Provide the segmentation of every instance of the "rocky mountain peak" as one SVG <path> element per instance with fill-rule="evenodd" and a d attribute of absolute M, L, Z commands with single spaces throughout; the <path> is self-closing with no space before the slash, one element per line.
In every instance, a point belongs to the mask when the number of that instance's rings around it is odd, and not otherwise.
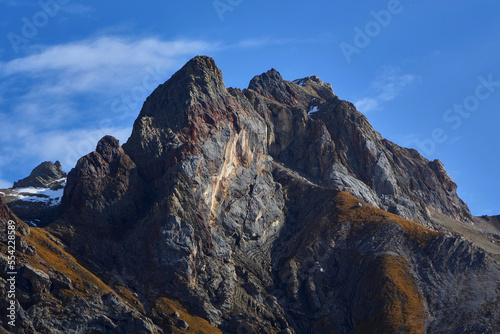
<path fill-rule="evenodd" d="M 215 63 L 214 59 L 210 57 L 206 56 L 196 56 L 186 63 L 176 74 L 176 80 L 183 76 L 189 76 L 198 79 L 205 80 L 197 82 L 199 85 L 203 85 L 218 84 L 223 83 L 223 76 L 221 71 Z"/>
<path fill-rule="evenodd" d="M 284 81 L 280 73 L 276 69 L 272 68 L 272 69 L 260 75 L 255 76 L 250 82 L 248 88 L 260 92 L 271 91 L 273 87 L 283 85 Z"/>
<path fill-rule="evenodd" d="M 29 176 L 14 183 L 13 188 L 24 188 L 28 187 L 43 188 L 49 188 L 53 187 L 57 185 L 56 183 L 63 183 L 63 179 L 68 175 L 62 170 L 62 166 L 59 161 L 53 162 L 48 161 L 42 163 L 33 169 Z"/>
<path fill-rule="evenodd" d="M 175 118 L 184 112 L 190 107 L 199 103 L 208 103 L 210 101 L 226 94 L 222 73 L 212 58 L 204 56 L 197 56 L 189 61 L 166 82 L 158 87 L 147 99 L 141 112 L 141 116 L 154 116 L 160 118 Z"/>
<path fill-rule="evenodd" d="M 330 84 L 326 84 L 317 76 L 312 76 L 296 80 L 292 82 L 284 80 L 279 72 L 274 68 L 262 74 L 255 76 L 250 82 L 248 89 L 254 91 L 260 95 L 284 104 L 306 108 L 310 106 L 311 102 L 318 104 L 331 99 L 335 100 L 339 98 L 334 93 Z"/>
<path fill-rule="evenodd" d="M 33 169 L 29 176 L 14 183 L 13 188 L 1 190 L 0 195 L 4 197 L 4 201 L 17 216 L 26 222 L 30 222 L 33 225 L 44 226 L 53 221 L 57 218 L 59 211 L 59 207 L 63 193 L 67 175 L 63 170 L 60 162 L 44 162 Z"/>
<path fill-rule="evenodd" d="M 223 76 L 221 70 L 217 66 L 212 58 L 205 56 L 197 56 L 192 59 L 183 66 L 179 71 L 175 73 L 172 79 L 177 85 L 181 83 L 187 84 L 187 92 L 191 94 L 192 98 L 192 103 L 196 103 L 211 98 L 215 98 L 219 95 L 225 95 L 225 85 L 223 80 Z"/>
<path fill-rule="evenodd" d="M 483 333 L 498 332 L 500 313 L 494 302 L 498 300 L 500 271 L 494 257 L 500 255 L 500 247 L 483 235 L 454 235 L 446 226 L 474 229 L 469 210 L 456 193 L 456 186 L 439 161 L 429 161 L 417 153 L 382 138 L 353 104 L 337 97 L 330 86 L 314 75 L 291 83 L 273 69 L 252 79 L 247 89 L 226 89 L 220 71 L 211 57 L 197 56 L 148 96 L 135 123 L 130 137 L 122 148 L 114 137 L 106 136 L 98 142 L 95 151 L 81 158 L 69 174 L 59 218 L 45 230 L 32 228 L 37 251 L 48 260 L 63 258 L 64 281 L 71 277 L 71 287 L 39 277 L 55 277 L 54 272 L 27 275 L 22 291 L 41 286 L 35 299 L 27 299 L 20 307 L 40 332 L 64 333 L 83 328 L 101 332 L 170 333 L 184 332 L 224 333 L 353 333 L 357 332 L 418 333 Z M 79 269 L 84 278 L 94 277 L 81 268 L 65 252 L 76 255 L 104 282 L 84 281 L 68 268 Z M 60 322 L 61 306 L 68 304 L 91 316 Z M 209 321 L 217 330 L 202 324 L 208 330 L 198 330 L 200 322 L 186 310 Z M 47 245 L 62 256 L 47 256 Z M 120 299 L 128 306 L 113 312 Z M 24 263 L 43 263 L 35 255 Z M 482 227 L 492 225 L 485 217 Z"/>
<path fill-rule="evenodd" d="M 268 98 L 284 103 L 288 103 L 293 96 L 293 92 L 289 88 L 283 79 L 280 73 L 274 69 L 272 69 L 262 74 L 257 76 L 255 76 L 250 82 L 248 89 L 253 90 L 259 94 Z"/>
<path fill-rule="evenodd" d="M 294 83 L 299 85 L 312 94 L 316 94 L 318 97 L 326 100 L 331 99 L 338 99 L 337 95 L 333 91 L 333 89 L 330 83 L 325 83 L 316 75 L 313 76 L 309 76 L 301 79 L 293 80 Z"/>
<path fill-rule="evenodd" d="M 158 87 L 145 102 L 138 118 L 134 124 L 132 135 L 124 146 L 124 150 L 138 165 L 145 178 L 160 178 L 166 168 L 171 166 L 187 156 L 199 151 L 200 143 L 204 142 L 212 132 L 233 123 L 236 110 L 241 107 L 233 96 L 229 94 L 223 81 L 222 73 L 212 58 L 204 56 L 197 56 L 191 60 L 177 72 L 166 82 Z M 157 161 L 164 161 L 160 165 Z"/>
<path fill-rule="evenodd" d="M 102 138 L 98 143 L 96 147 L 96 152 L 100 154 L 104 159 L 108 163 L 112 162 L 117 157 L 123 154 L 123 150 L 117 139 L 109 135 Z"/>

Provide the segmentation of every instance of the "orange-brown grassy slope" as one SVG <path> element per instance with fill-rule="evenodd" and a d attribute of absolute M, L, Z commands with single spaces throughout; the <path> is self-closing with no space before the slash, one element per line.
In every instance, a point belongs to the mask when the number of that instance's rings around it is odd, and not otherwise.
<path fill-rule="evenodd" d="M 166 323 L 156 323 L 169 332 L 176 333 L 223 333 L 205 320 L 191 314 L 177 302 L 166 298 L 159 299 L 150 314 L 146 314 L 143 304 L 139 300 L 128 288 L 116 284 L 113 289 L 84 267 L 70 254 L 63 248 L 51 234 L 41 228 L 30 228 L 28 235 L 22 236 L 18 235 L 18 238 L 24 238 L 27 243 L 35 247 L 36 253 L 29 255 L 17 252 L 17 261 L 18 265 L 24 264 L 41 271 L 51 276 L 58 275 L 67 277 L 71 281 L 67 289 L 63 289 L 57 297 L 50 295 L 49 291 L 42 292 L 43 296 L 63 306 L 76 301 L 78 299 L 85 299 L 88 295 L 100 296 L 108 293 L 112 293 L 119 297 L 123 302 L 143 315 L 152 316 L 154 320 L 172 318 L 173 313 L 177 312 L 181 315 L 180 319 L 184 320 L 190 325 L 188 330 L 182 331 Z M 0 248 L 2 252 L 6 252 L 7 246 L 0 242 Z"/>
<path fill-rule="evenodd" d="M 302 190 L 307 187 L 306 196 L 312 207 L 301 208 L 294 213 L 300 212 L 299 219 L 302 230 L 299 234 L 306 237 L 290 243 L 297 246 L 296 250 L 289 250 L 290 254 L 294 253 L 297 263 L 323 238 L 350 238 L 350 240 L 366 240 L 366 236 L 377 235 L 388 224 L 398 225 L 404 233 L 391 237 L 404 238 L 409 246 L 425 249 L 440 233 L 396 215 L 374 207 L 345 192 L 337 192 L 329 189 L 313 186 L 302 185 Z M 404 256 L 392 252 L 388 248 L 388 252 L 381 255 L 373 254 L 364 258 L 369 260 L 367 265 L 363 291 L 364 297 L 360 302 L 359 307 L 371 309 L 371 314 L 362 318 L 354 319 L 354 328 L 356 333 L 386 333 L 425 333 L 425 310 L 423 296 L 412 275 L 411 267 Z M 328 328 L 327 322 L 323 319 L 315 323 L 316 328 Z M 356 256 L 357 260 L 353 265 L 360 266 L 360 256 Z M 295 185 L 288 188 L 293 194 Z M 352 248 L 353 255 L 357 250 Z M 308 210 L 312 213 L 303 213 Z"/>
<path fill-rule="evenodd" d="M 165 327 L 168 327 L 172 334 L 188 333 L 197 334 L 222 334 L 222 331 L 210 325 L 209 322 L 201 318 L 193 316 L 177 301 L 172 300 L 168 298 L 163 297 L 158 299 L 157 299 L 151 312 L 151 315 L 155 321 Z M 188 330 L 181 330 L 173 326 L 168 326 L 168 320 L 166 315 L 174 314 L 176 311 L 179 315 L 178 320 L 185 320 L 189 325 Z"/>
<path fill-rule="evenodd" d="M 431 240 L 442 233 L 432 230 L 412 221 L 407 220 L 399 216 L 382 210 L 362 202 L 354 196 L 344 192 L 339 192 L 334 199 L 335 206 L 338 213 L 337 221 L 342 222 L 346 221 L 350 223 L 355 230 L 360 228 L 361 224 L 374 224 L 379 227 L 385 224 L 395 224 L 399 226 L 404 230 L 405 236 L 409 241 L 417 243 L 421 248 L 425 248 Z M 360 208 L 358 203 L 363 204 Z"/>
<path fill-rule="evenodd" d="M 369 333 L 377 329 L 377 333 L 394 333 L 398 332 L 413 333 L 425 333 L 425 312 L 422 293 L 416 285 L 411 273 L 409 265 L 405 257 L 386 253 L 378 257 L 370 265 L 367 275 L 370 279 L 369 285 L 373 292 L 371 303 L 375 304 L 374 311 L 368 318 L 359 322 L 355 333 Z M 375 224 L 375 227 L 381 227 L 385 224 L 396 224 L 403 229 L 405 238 L 410 242 L 416 243 L 422 248 L 427 247 L 431 240 L 441 233 L 435 231 L 401 217 L 373 207 L 361 202 L 356 198 L 344 192 L 339 192 L 335 198 L 336 208 L 338 215 L 336 219 L 340 222 L 350 222 L 354 233 L 364 224 Z M 360 207 L 358 203 L 363 203 Z"/>

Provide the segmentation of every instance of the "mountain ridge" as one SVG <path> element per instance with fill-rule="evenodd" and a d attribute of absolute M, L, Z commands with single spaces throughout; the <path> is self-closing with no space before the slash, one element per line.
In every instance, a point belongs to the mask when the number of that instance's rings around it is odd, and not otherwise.
<path fill-rule="evenodd" d="M 352 104 L 341 99 L 315 75 L 293 82 L 284 80 L 275 69 L 254 77 L 246 89 L 225 88 L 221 71 L 210 57 L 200 56 L 193 58 L 146 99 L 127 142 L 122 147 L 114 137 L 102 137 L 95 151 L 81 158 L 68 176 L 59 218 L 45 230 L 108 287 L 121 286 L 128 296 L 134 295 L 143 308 L 129 304 L 142 332 L 159 333 L 194 327 L 193 323 L 162 311 L 165 300 L 177 300 L 190 312 L 226 333 L 353 333 L 357 332 L 482 333 L 498 331 L 499 311 L 493 306 L 498 303 L 500 270 L 493 254 L 448 229 L 446 223 L 435 219 L 434 211 L 472 229 L 475 219 L 456 193 L 456 185 L 439 161 L 428 161 L 415 150 L 404 149 L 382 138 Z M 74 319 L 71 328 L 94 328 L 97 333 L 113 332 L 113 328 L 126 328 L 123 319 L 94 301 L 84 313 L 99 308 L 108 320 Z M 55 307 L 24 303 L 19 309 L 40 310 L 32 317 L 38 331 L 50 329 L 62 333 L 63 324 L 54 319 Z M 93 292 L 104 301 L 110 299 L 107 293 Z M 90 297 L 77 295 L 72 304 Z M 31 286 L 37 279 L 27 276 Z"/>

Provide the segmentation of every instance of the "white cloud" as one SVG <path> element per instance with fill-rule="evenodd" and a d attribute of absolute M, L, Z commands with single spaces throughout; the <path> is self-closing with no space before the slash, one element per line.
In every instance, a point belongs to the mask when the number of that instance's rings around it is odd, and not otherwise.
<path fill-rule="evenodd" d="M 111 135 L 118 139 L 121 145 L 127 140 L 131 133 L 132 129 L 130 126 L 125 128 L 110 128 L 80 129 L 69 131 L 57 131 L 40 134 L 26 138 L 26 145 L 30 147 L 37 147 L 37 155 L 40 161 L 44 161 L 48 160 L 52 161 L 59 160 L 66 171 L 74 167 L 79 158 L 95 150 L 98 141 L 106 135 Z"/>
<path fill-rule="evenodd" d="M 163 40 L 159 38 L 126 38 L 107 35 L 58 45 L 38 47 L 38 51 L 10 61 L 0 62 L 0 123 L 3 129 L 14 129 L 0 134 L 0 167 L 2 180 L 22 178 L 27 169 L 32 169 L 41 162 L 60 160 L 66 170 L 71 169 L 80 157 L 94 150 L 98 140 L 108 134 L 115 136 L 123 143 L 131 133 L 131 126 L 144 100 L 154 88 L 165 81 L 188 60 L 195 55 L 232 48 L 256 48 L 274 44 L 292 43 L 292 40 L 266 38 L 242 41 L 230 46 L 198 40 Z M 119 111 L 112 109 L 112 102 L 118 102 Z M 80 8 L 84 13 L 88 9 Z"/>
<path fill-rule="evenodd" d="M 378 107 L 378 102 L 376 99 L 370 98 L 364 98 L 354 103 L 356 107 L 360 112 L 367 113 L 371 111 L 376 110 Z"/>
<path fill-rule="evenodd" d="M 4 189 L 11 188 L 13 185 L 13 183 L 5 180 L 0 179 L 0 189 Z"/>
<path fill-rule="evenodd" d="M 101 37 L 57 45 L 42 47 L 35 53 L 6 62 L 0 62 L 0 123 L 3 129 L 11 129 L 0 134 L 0 166 L 2 179 L 12 179 L 25 176 L 15 167 L 21 165 L 23 170 L 34 167 L 42 161 L 60 160 L 66 169 L 71 169 L 80 157 L 94 150 L 98 140 L 107 134 L 114 135 L 122 142 L 130 136 L 133 119 L 139 113 L 142 103 L 154 88 L 165 81 L 189 58 L 212 49 L 216 45 L 201 41 L 179 40 L 167 41 L 156 38 L 133 39 L 110 36 Z M 120 100 L 120 113 L 113 112 L 111 102 Z"/>
<path fill-rule="evenodd" d="M 115 92 L 141 80 L 147 72 L 148 68 L 155 68 L 159 67 L 167 71 L 179 66 L 179 60 L 205 51 L 210 48 L 210 44 L 202 41 L 164 41 L 154 38 L 134 40 L 115 37 L 101 37 L 99 38 L 48 47 L 35 54 L 0 64 L 0 72 L 3 77 L 24 76 L 36 79 L 38 83 L 33 86 L 34 90 L 46 94 L 63 94 L 97 92 Z"/>
<path fill-rule="evenodd" d="M 76 4 L 70 4 L 65 6 L 60 9 L 70 14 L 83 15 L 81 16 L 86 15 L 92 12 L 93 10 L 92 8 L 79 3 L 74 3 Z"/>
<path fill-rule="evenodd" d="M 288 38 L 277 38 L 263 37 L 261 38 L 254 38 L 242 40 L 237 43 L 233 45 L 227 46 L 230 48 L 261 48 L 266 46 L 277 45 L 282 45 L 296 43 L 301 43 L 306 41 L 297 40 Z"/>
<path fill-rule="evenodd" d="M 374 81 L 370 85 L 370 96 L 362 98 L 355 103 L 356 107 L 362 112 L 369 112 L 377 109 L 385 102 L 392 101 L 404 90 L 420 78 L 416 75 L 410 74 L 403 74 L 399 68 L 391 66 L 383 66 Z"/>
<path fill-rule="evenodd" d="M 396 98 L 397 95 L 408 86 L 413 83 L 417 76 L 410 74 L 401 74 L 401 70 L 399 68 L 391 67 L 384 67 L 381 72 L 381 73 L 377 78 L 372 84 L 372 87 L 374 91 L 379 93 L 378 98 L 384 101 L 390 101 Z"/>
<path fill-rule="evenodd" d="M 24 129 L 16 142 L 17 146 L 12 146 L 3 150 L 8 158 L 2 166 L 4 168 L 15 162 L 20 162 L 32 165 L 33 168 L 42 161 L 54 161 L 58 160 L 62 163 L 64 170 L 69 170 L 74 167 L 79 158 L 95 150 L 96 145 L 99 140 L 106 135 L 111 135 L 117 138 L 122 145 L 127 140 L 131 133 L 132 127 L 126 127 L 124 128 L 106 128 L 78 129 L 66 131 L 62 130 L 58 130 L 43 132 L 31 132 Z"/>

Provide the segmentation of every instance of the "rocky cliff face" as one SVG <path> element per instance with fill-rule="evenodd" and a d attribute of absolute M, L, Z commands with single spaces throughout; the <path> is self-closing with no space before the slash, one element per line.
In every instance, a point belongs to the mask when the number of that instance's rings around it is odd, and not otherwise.
<path fill-rule="evenodd" d="M 58 185 L 64 182 L 67 175 L 62 169 L 62 164 L 58 161 L 54 163 L 48 161 L 40 164 L 31 172 L 29 176 L 14 183 L 13 188 L 25 188 L 29 187 L 40 188 L 50 188 Z"/>
<path fill-rule="evenodd" d="M 417 151 L 400 147 L 382 138 L 371 126 L 367 120 L 351 103 L 338 99 L 329 86 L 316 77 L 311 77 L 298 80 L 294 83 L 283 80 L 277 71 L 272 70 L 253 79 L 249 87 L 240 96 L 245 103 L 243 95 L 266 121 L 269 135 L 269 152 L 272 157 L 316 180 L 324 186 L 346 191 L 380 208 L 426 225 L 430 224 L 428 212 L 433 209 L 460 220 L 468 220 L 472 218 L 467 206 L 456 194 L 456 185 L 446 172 L 441 162 L 437 160 L 431 162 L 422 157 Z"/>
<path fill-rule="evenodd" d="M 4 201 L 17 216 L 28 223 L 33 226 L 45 226 L 54 221 L 58 216 L 59 210 L 67 175 L 62 169 L 60 162 L 56 161 L 55 163 L 49 162 L 44 162 L 33 169 L 29 176 L 14 183 L 13 187 L 9 189 L 0 189 L 0 195 Z"/>
<path fill-rule="evenodd" d="M 498 305 L 500 271 L 494 255 L 496 244 L 486 250 L 440 226 L 433 215 L 442 215 L 471 227 L 473 218 L 456 193 L 456 186 L 439 161 L 430 162 L 415 151 L 400 147 L 382 138 L 351 103 L 338 99 L 328 84 L 313 76 L 289 83 L 275 69 L 252 79 L 248 89 L 225 89 L 222 74 L 210 57 L 196 57 L 152 93 L 144 104 L 128 141 L 121 147 L 116 139 L 108 136 L 99 141 L 96 151 L 80 159 L 68 176 L 59 219 L 46 230 L 35 229 L 37 250 L 46 244 L 78 264 L 79 273 L 58 270 L 72 281 L 90 271 L 96 275 L 96 280 L 64 288 L 79 296 L 69 300 L 53 293 L 55 305 L 34 301 L 19 306 L 32 322 L 25 326 L 31 330 L 65 333 L 63 322 L 56 319 L 57 303 L 88 306 L 72 311 L 88 314 L 101 313 L 105 319 L 80 318 L 69 321 L 75 333 L 91 327 L 94 333 L 167 333 L 182 330 L 205 333 L 218 332 L 212 325 L 228 333 L 492 333 L 500 330 Z M 103 301 L 111 298 L 124 306 L 113 312 Z M 53 266 L 46 258 L 45 273 Z M 122 317 L 124 311 L 137 327 Z"/>
<path fill-rule="evenodd" d="M 0 325 L 0 333 L 164 333 L 222 333 L 209 324 L 206 320 L 190 315 L 180 303 L 166 298 L 159 299 L 149 308 L 151 316 L 155 318 L 155 323 L 143 313 L 145 308 L 138 295 L 119 283 L 111 281 L 106 284 L 87 268 L 94 268 L 88 261 L 83 264 L 70 254 L 60 240 L 41 228 L 30 228 L 15 216 L 0 199 L 0 227 L 4 232 L 8 221 L 13 219 L 16 229 L 15 288 L 16 292 L 15 305 L 15 327 L 9 324 L 10 319 L 4 316 Z M 0 274 L 0 307 L 6 311 L 11 299 L 7 293 L 12 275 L 3 270 Z M 0 263 L 3 269 L 8 267 L 6 234 L 2 233 L 0 241 Z M 191 327 L 189 331 L 178 329 L 187 323 L 183 319 L 189 320 Z M 97 272 L 106 279 L 109 275 Z"/>

